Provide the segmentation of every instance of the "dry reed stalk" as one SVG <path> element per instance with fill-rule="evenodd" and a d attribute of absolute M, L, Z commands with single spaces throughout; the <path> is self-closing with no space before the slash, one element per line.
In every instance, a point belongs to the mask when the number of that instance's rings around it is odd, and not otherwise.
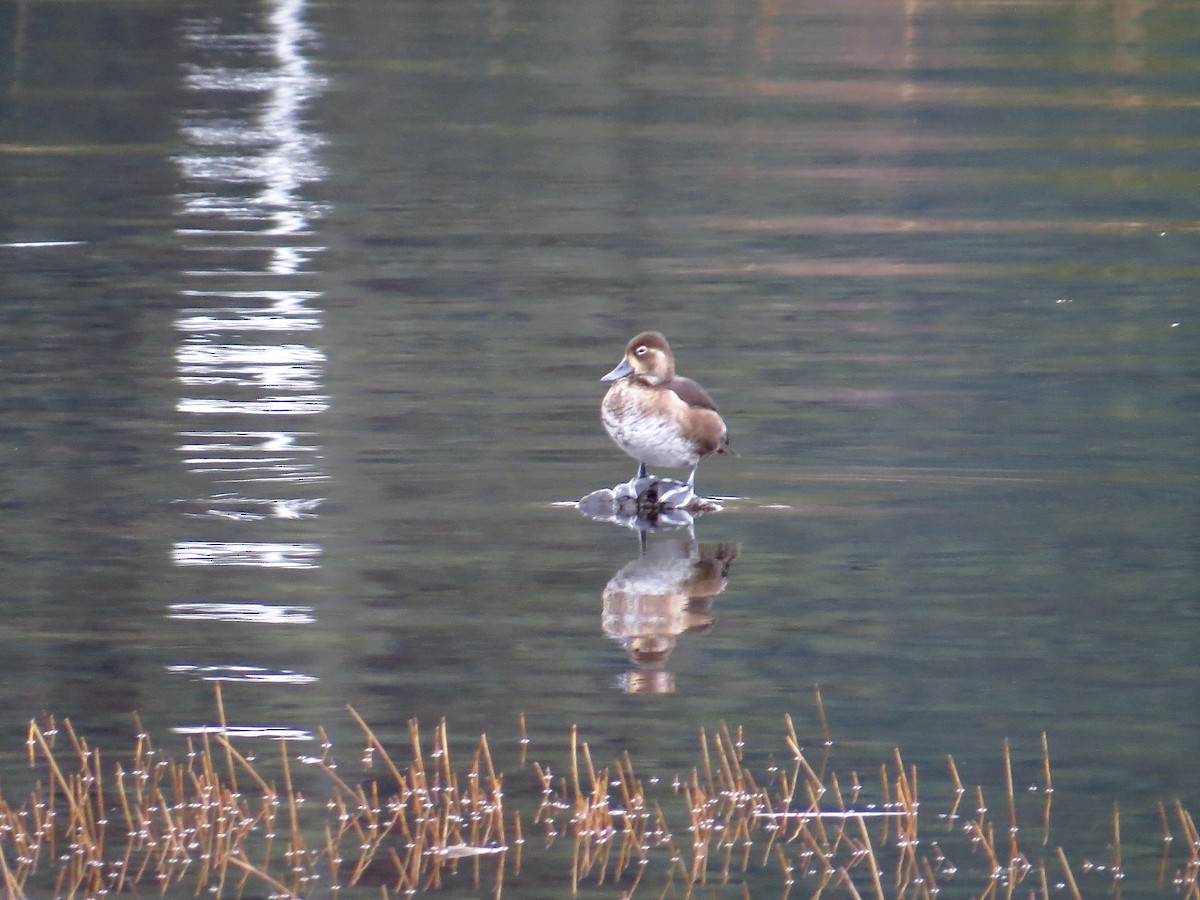
<path fill-rule="evenodd" d="M 295 892 L 266 872 L 254 866 L 245 860 L 235 856 L 231 856 L 228 861 L 233 865 L 269 885 L 289 898 L 293 898 L 297 896 Z"/>
<path fill-rule="evenodd" d="M 784 713 L 784 719 L 786 732 L 785 741 L 794 754 L 799 755 L 800 751 L 800 746 L 797 736 L 790 714 Z"/>
<path fill-rule="evenodd" d="M 1200 851 L 1200 835 L 1189 812 L 1183 807 L 1182 802 L 1177 799 L 1174 804 L 1184 835 L 1185 840 L 1193 857 Z"/>
<path fill-rule="evenodd" d="M 794 871 L 793 867 L 781 846 L 777 846 L 776 849 L 784 881 L 785 886 L 790 886 L 794 881 L 793 875 Z"/>
<path fill-rule="evenodd" d="M 868 829 L 864 818 L 858 814 L 857 819 L 864 847 L 867 864 L 870 868 L 874 890 L 877 900 L 883 900 L 884 896 L 880 876 L 880 869 L 875 857 Z"/>
<path fill-rule="evenodd" d="M 894 757 L 897 768 L 897 776 L 895 788 L 896 801 L 903 815 L 896 820 L 897 842 L 908 856 L 912 867 L 916 867 L 915 849 L 918 843 L 918 814 L 919 806 L 917 773 L 915 765 L 907 775 L 899 748 L 894 748 Z"/>
<path fill-rule="evenodd" d="M 596 772 L 587 742 L 583 742 L 582 747 L 583 753 L 589 777 L 589 783 L 592 795 L 596 795 L 597 791 L 603 789 L 603 785 L 598 785 Z"/>
<path fill-rule="evenodd" d="M 693 884 L 706 884 L 708 850 L 711 834 L 711 826 L 708 817 L 709 796 L 700 782 L 698 772 L 693 768 L 691 785 L 684 785 L 685 796 L 690 822 L 689 829 L 692 835 L 692 861 L 688 876 L 689 882 Z"/>
<path fill-rule="evenodd" d="M 630 834 L 627 830 L 622 832 L 620 845 L 617 850 L 617 856 L 613 868 L 613 882 L 619 881 L 631 863 L 633 856 L 636 851 L 636 841 L 632 839 Z"/>
<path fill-rule="evenodd" d="M 815 836 L 820 847 L 824 848 L 829 846 L 829 840 L 825 828 L 820 806 L 820 796 L 811 782 L 805 785 L 809 798 L 809 806 L 807 811 L 806 826 L 815 831 Z"/>
<path fill-rule="evenodd" d="M 627 834 L 634 830 L 636 823 L 634 815 L 634 790 L 632 786 L 636 781 L 628 751 L 626 751 L 614 763 L 617 786 L 620 792 L 622 805 L 625 812 L 624 817 L 624 829 Z"/>
<path fill-rule="evenodd" d="M 278 794 L 256 771 L 246 757 L 236 750 L 226 736 L 222 734 L 213 735 L 218 744 L 222 745 L 226 758 L 230 758 L 238 764 L 254 782 L 264 797 L 274 797 Z M 216 776 L 211 767 L 207 766 L 202 775 L 203 783 L 207 786 L 215 786 L 219 783 Z M 204 758 L 211 760 L 206 752 Z"/>
<path fill-rule="evenodd" d="M 789 782 L 787 773 L 781 771 L 779 775 L 780 783 L 780 791 L 777 802 L 772 808 L 778 808 L 785 811 L 791 809 L 794 802 L 796 789 L 799 780 L 800 766 L 798 762 L 794 765 Z M 772 814 L 772 823 L 777 826 L 779 830 L 785 832 L 788 824 L 785 812 L 781 814 Z M 785 840 L 791 840 L 795 839 L 795 834 L 788 838 L 785 833 Z M 797 830 L 800 825 L 800 820 L 797 820 Z"/>
<path fill-rule="evenodd" d="M 740 764 L 737 759 L 737 750 L 730 736 L 726 723 L 722 719 L 719 723 L 719 732 L 713 736 L 713 742 L 718 751 L 720 766 L 720 770 L 724 780 L 724 788 L 729 791 L 737 791 L 741 789 L 740 776 Z M 738 767 L 739 777 L 734 777 L 734 765 Z"/>
<path fill-rule="evenodd" d="M 434 743 L 433 758 L 436 763 L 440 763 L 437 774 L 443 783 L 448 784 L 454 780 L 445 717 L 441 717 L 434 734 Z"/>
<path fill-rule="evenodd" d="M 571 728 L 570 739 L 571 783 L 573 790 L 577 812 L 583 809 L 584 803 L 579 777 L 578 754 L 578 727 L 574 723 Z"/>
<path fill-rule="evenodd" d="M 493 900 L 500 900 L 505 879 L 506 866 L 507 862 L 507 851 L 502 851 L 499 855 L 499 859 L 496 867 L 493 885 Z M 478 863 L 478 858 L 475 862 Z"/>
<path fill-rule="evenodd" d="M 324 853 L 330 868 L 330 885 L 341 885 L 339 875 L 341 860 L 340 852 L 334 837 L 334 832 L 327 821 L 323 824 L 324 846 Z"/>
<path fill-rule="evenodd" d="M 742 821 L 742 835 L 739 836 L 742 841 L 742 871 L 750 870 L 750 849 L 754 844 L 754 837 L 751 833 L 752 821 L 749 817 Z"/>
<path fill-rule="evenodd" d="M 829 850 L 831 856 L 836 854 L 847 839 L 847 817 L 843 815 L 838 821 L 836 834 Z M 836 774 L 831 772 L 830 778 L 831 786 L 839 812 L 844 814 L 847 810 L 847 805 L 844 800 Z"/>
<path fill-rule="evenodd" d="M 578 884 L 582 863 L 580 857 L 582 849 L 581 842 L 577 837 L 573 847 L 573 855 L 571 869 L 571 897 L 578 896 Z"/>
<path fill-rule="evenodd" d="M 833 743 L 826 715 L 819 684 L 814 684 L 814 695 L 823 741 L 826 746 L 832 746 Z"/>
<path fill-rule="evenodd" d="M 524 840 L 520 814 L 516 811 L 513 812 L 514 845 L 516 849 L 514 863 L 514 873 L 519 875 L 521 868 L 522 854 L 525 841 Z"/>
<path fill-rule="evenodd" d="M 1185 898 L 1200 898 L 1200 838 L 1191 815 L 1182 805 L 1181 801 L 1176 800 L 1175 806 L 1189 855 L 1176 879 L 1177 886 L 1184 891 Z"/>
<path fill-rule="evenodd" d="M 356 792 L 338 774 L 331 765 L 331 761 L 323 754 L 322 758 L 318 759 L 312 763 L 329 781 L 339 792 L 335 794 L 340 802 L 345 798 L 356 798 Z"/>
<path fill-rule="evenodd" d="M 993 888 L 1001 870 L 994 846 L 994 838 L 991 824 L 986 818 L 987 808 L 985 804 L 981 786 L 976 785 L 977 807 L 977 817 L 968 827 L 968 832 L 971 836 L 973 844 L 977 847 L 982 847 L 988 859 L 989 868 Z"/>
<path fill-rule="evenodd" d="M 1065 853 L 1060 845 L 1057 849 L 1057 855 L 1066 879 L 1066 883 L 1071 895 L 1074 900 L 1082 900 L 1076 883 Z"/>
<path fill-rule="evenodd" d="M 955 798 L 947 817 L 947 831 L 951 831 L 958 817 L 958 810 L 966 790 L 961 781 L 952 755 L 947 755 L 947 759 L 950 773 L 953 781 L 955 792 Z"/>
<path fill-rule="evenodd" d="M 797 747 L 796 754 L 796 761 L 805 772 L 808 783 L 815 788 L 823 788 L 823 780 L 812 768 L 809 764 L 803 752 Z"/>
<path fill-rule="evenodd" d="M 354 868 L 348 879 L 348 885 L 356 885 L 370 863 L 370 858 L 362 851 L 373 844 L 379 831 L 378 820 L 378 798 L 373 802 L 366 794 L 364 789 L 360 786 L 354 795 L 356 815 L 352 815 L 347 807 L 339 805 L 345 816 L 338 816 L 342 823 L 342 834 L 352 828 L 359 851 Z M 411 845 L 413 841 L 411 834 L 406 834 L 406 842 Z M 403 822 L 407 825 L 407 819 L 402 817 Z"/>
<path fill-rule="evenodd" d="M 880 780 L 882 803 L 882 808 L 886 811 L 893 809 L 894 807 L 890 792 L 889 778 L 886 763 L 880 764 Z M 882 819 L 882 832 L 880 838 L 881 843 L 887 840 L 890 824 L 889 817 L 885 815 Z"/>
<path fill-rule="evenodd" d="M 299 815 L 299 804 L 304 803 L 304 798 L 298 794 L 293 783 L 286 739 L 280 739 L 279 744 L 281 765 L 284 779 L 284 786 L 287 798 L 290 830 L 289 830 L 288 853 L 293 862 L 293 869 L 298 893 L 317 877 L 317 858 L 309 849 L 300 826 Z"/>
<path fill-rule="evenodd" d="M 818 883 L 812 895 L 813 898 L 819 898 L 834 876 L 836 870 L 831 867 L 827 866 L 821 870 Z"/>
<path fill-rule="evenodd" d="M 932 895 L 938 890 L 936 873 L 926 857 L 922 857 L 921 861 L 922 865 L 922 880 L 921 884 L 922 894 L 927 900 L 931 900 Z"/>
<path fill-rule="evenodd" d="M 1003 765 L 1006 794 L 1009 816 L 1009 855 L 1010 865 L 1019 855 L 1017 840 L 1017 821 L 1009 739 L 1006 736 L 1003 740 Z"/>
<path fill-rule="evenodd" d="M 220 735 L 228 738 L 228 728 L 220 680 L 213 681 L 214 694 L 220 728 Z M 238 785 L 231 755 L 226 751 L 226 771 L 231 789 L 234 794 L 238 793 Z"/>
<path fill-rule="evenodd" d="M 707 793 L 711 794 L 715 793 L 715 789 L 706 733 L 704 728 L 700 726 L 699 733 L 699 743 L 702 755 L 703 765 L 705 773 L 705 781 Z"/>
<path fill-rule="evenodd" d="M 1113 809 L 1113 842 L 1111 862 L 1111 872 L 1114 884 L 1114 893 L 1118 900 L 1121 898 L 1121 887 L 1124 876 L 1122 862 L 1119 805 L 1114 802 Z"/>
<path fill-rule="evenodd" d="M 446 781 L 441 790 L 442 806 L 445 816 L 454 819 L 453 831 L 458 842 L 464 842 L 474 845 L 481 845 L 489 839 L 494 824 L 486 814 L 492 785 L 488 784 L 488 793 L 481 782 L 485 745 L 482 740 L 476 746 L 470 769 L 467 774 L 467 788 L 465 794 L 459 791 L 456 775 L 451 771 L 445 771 L 438 779 Z M 469 824 L 468 837 L 464 838 L 461 832 L 464 822 Z"/>
<path fill-rule="evenodd" d="M 347 705 L 346 709 L 367 738 L 368 744 L 374 751 L 379 753 L 385 764 L 388 771 L 398 785 L 406 783 L 395 764 L 386 750 L 370 728 L 353 707 Z"/>
<path fill-rule="evenodd" d="M 491 755 L 486 733 L 480 734 L 480 743 L 485 763 L 487 767 L 489 783 L 491 785 L 496 785 L 500 783 L 501 779 L 497 774 Z"/>
<path fill-rule="evenodd" d="M 527 732 L 525 715 L 523 712 L 518 715 L 519 737 L 519 751 L 518 768 L 524 769 L 526 765 L 526 753 L 530 742 Z"/>
<path fill-rule="evenodd" d="M 764 848 L 763 861 L 762 865 L 766 865 L 771 851 L 779 835 L 784 832 L 787 826 L 786 820 L 781 820 L 779 815 L 774 814 L 764 817 L 768 820 L 767 830 L 768 832 L 766 844 Z M 800 835 L 800 827 L 798 822 L 796 836 Z"/>
<path fill-rule="evenodd" d="M 410 876 L 413 883 L 420 882 L 421 866 L 427 851 L 432 852 L 437 847 L 437 817 L 430 795 L 421 742 L 419 724 L 416 719 L 408 719 L 408 724 L 411 752 L 408 782 L 412 790 L 411 796 L 414 804 L 414 821 L 417 826 L 414 830 L 416 839 L 409 855 Z M 440 870 L 435 864 L 426 873 L 426 887 L 441 885 Z M 402 784 L 406 781 L 400 776 L 398 783 Z"/>
<path fill-rule="evenodd" d="M 762 802 L 766 803 L 766 790 L 759 787 L 750 770 L 743 768 L 739 770 L 739 776 L 741 782 L 750 793 L 759 797 Z"/>
<path fill-rule="evenodd" d="M 3 876 L 3 881 L 8 897 L 12 898 L 24 896 L 23 888 L 21 884 L 15 876 L 10 867 L 2 847 L 0 847 L 0 872 Z"/>
<path fill-rule="evenodd" d="M 388 856 L 392 863 L 396 874 L 396 882 L 395 893 L 415 894 L 419 887 L 408 880 L 408 864 L 401 858 L 394 848 L 388 847 Z"/>
<path fill-rule="evenodd" d="M 115 771 L 116 791 L 119 798 L 123 816 L 126 826 L 126 835 L 130 838 L 127 842 L 124 856 L 118 867 L 118 876 L 114 891 L 119 894 L 123 891 L 126 877 L 134 848 L 134 842 L 133 838 L 137 832 L 135 828 L 126 792 L 125 781 L 126 774 L 121 764 L 117 763 Z"/>
<path fill-rule="evenodd" d="M 845 867 L 838 869 L 838 875 L 842 882 L 846 887 L 849 892 L 851 897 L 855 900 L 862 900 L 861 895 L 854 884 Z"/>
<path fill-rule="evenodd" d="M 595 842 L 599 851 L 596 862 L 597 874 L 597 884 L 603 884 L 606 876 L 613 843 L 612 838 L 613 830 L 611 816 L 607 801 L 607 793 L 596 791 L 593 795 L 594 823 L 592 830 L 592 838 Z M 608 774 L 606 769 L 604 775 Z"/>
<path fill-rule="evenodd" d="M 800 834 L 801 840 L 808 848 L 806 852 L 816 859 L 820 860 L 823 878 L 826 882 L 834 871 L 833 862 L 836 856 L 836 848 L 829 848 L 818 843 L 816 838 L 806 826 Z M 848 837 L 847 842 L 853 843 Z"/>
<path fill-rule="evenodd" d="M 1159 865 L 1157 885 L 1160 889 L 1164 886 L 1169 858 L 1170 847 L 1173 840 L 1173 836 L 1170 829 L 1164 804 L 1160 801 L 1157 805 L 1157 809 L 1163 834 L 1162 839 L 1163 846 Z"/>
<path fill-rule="evenodd" d="M 749 837 L 743 838 L 743 827 L 746 820 L 740 817 L 725 828 L 722 836 L 718 840 L 718 844 L 724 851 L 721 874 L 723 885 L 728 883 L 733 862 L 733 853 L 740 840 L 745 847 Z"/>
<path fill-rule="evenodd" d="M 1042 825 L 1043 829 L 1042 846 L 1047 846 L 1049 841 L 1051 804 L 1054 792 L 1051 774 L 1050 758 L 1047 734 L 1043 731 L 1041 735 L 1041 741 L 1043 768 L 1043 789 L 1044 800 Z"/>

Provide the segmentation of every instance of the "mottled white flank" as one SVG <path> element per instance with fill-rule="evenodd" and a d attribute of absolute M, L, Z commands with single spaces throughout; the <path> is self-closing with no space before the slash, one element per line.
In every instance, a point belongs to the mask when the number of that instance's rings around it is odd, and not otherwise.
<path fill-rule="evenodd" d="M 655 466 L 684 467 L 695 465 L 699 459 L 699 454 L 693 444 L 687 440 L 672 419 L 659 416 L 630 415 L 631 406 L 626 407 L 623 415 L 617 415 L 618 404 L 605 402 L 602 408 L 602 421 L 610 437 L 621 449 L 640 462 Z"/>

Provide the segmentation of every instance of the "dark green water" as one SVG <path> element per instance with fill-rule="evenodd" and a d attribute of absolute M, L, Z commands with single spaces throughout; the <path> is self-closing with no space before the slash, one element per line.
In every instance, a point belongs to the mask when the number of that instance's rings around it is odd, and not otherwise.
<path fill-rule="evenodd" d="M 353 704 L 384 738 L 402 740 L 409 717 L 512 744 L 523 712 L 534 747 L 559 760 L 574 721 L 602 758 L 628 749 L 642 772 L 669 775 L 697 764 L 697 728 L 743 723 L 752 753 L 784 755 L 782 714 L 817 735 L 812 686 L 819 683 L 846 766 L 872 771 L 897 747 L 935 782 L 952 752 L 968 782 L 997 785 L 1004 737 L 1032 784 L 1046 731 L 1063 805 L 1059 841 L 1074 854 L 1104 856 L 1113 801 L 1128 811 L 1127 841 L 1153 846 L 1155 802 L 1200 804 L 1200 513 L 1200 356 L 1196 339 L 1200 222 L 1200 9 L 1190 2 L 757 3 L 65 3 L 21 1 L 0 6 L 0 463 L 2 467 L 0 777 L 21 770 L 25 721 L 45 710 L 68 716 L 97 744 L 127 745 L 134 711 L 162 737 L 213 722 L 212 677 L 222 677 L 231 721 L 259 733 L 357 740 L 343 706 Z M 740 545 L 708 629 L 681 635 L 658 675 L 638 671 L 603 627 L 605 585 L 639 554 L 635 534 L 554 505 L 633 475 L 598 423 L 599 381 L 642 328 L 665 331 L 683 372 L 703 382 L 720 405 L 741 458 L 705 461 L 700 488 L 735 500 L 696 523 L 698 541 Z M 1149 865 L 1126 887 L 1131 895 L 1154 887 Z M 643 680 L 672 691 L 631 694 Z"/>

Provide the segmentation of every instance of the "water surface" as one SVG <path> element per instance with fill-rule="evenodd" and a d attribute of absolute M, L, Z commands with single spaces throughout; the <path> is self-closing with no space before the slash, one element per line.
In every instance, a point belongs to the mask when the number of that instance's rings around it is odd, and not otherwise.
<path fill-rule="evenodd" d="M 352 2 L 326 6 L 281 0 L 259 4 L 16 4 L 3 14 L 0 259 L 4 287 L 0 421 L 9 526 L 0 549 L 6 614 L 1 747 L 18 767 L 26 719 L 45 710 L 69 716 L 97 742 L 127 742 L 133 711 L 164 735 L 213 724 L 212 678 L 223 678 L 230 721 L 253 739 L 357 738 L 343 708 L 352 703 L 386 740 L 445 715 L 465 744 L 481 731 L 513 740 L 523 712 L 533 745 L 559 755 L 575 721 L 602 756 L 629 749 L 642 771 L 669 774 L 695 766 L 697 728 L 742 723 L 754 753 L 783 755 L 783 713 L 816 738 L 815 683 L 849 766 L 872 770 L 897 747 L 933 780 L 953 752 L 966 780 L 996 784 L 1002 738 L 1034 769 L 1046 731 L 1065 808 L 1063 844 L 1076 853 L 1102 853 L 1115 800 L 1153 845 L 1157 801 L 1197 801 L 1199 741 L 1196 288 L 1199 15 L 1190 3 L 545 4 Z M 605 627 L 605 586 L 640 555 L 637 536 L 555 504 L 633 475 L 598 423 L 599 381 L 633 333 L 652 326 L 670 337 L 682 371 L 703 382 L 721 406 L 741 458 L 704 462 L 700 488 L 733 499 L 696 523 L 697 542 L 737 549 L 723 590 L 656 668 L 638 667 Z M 696 553 L 676 534 L 650 537 L 666 559 Z"/>

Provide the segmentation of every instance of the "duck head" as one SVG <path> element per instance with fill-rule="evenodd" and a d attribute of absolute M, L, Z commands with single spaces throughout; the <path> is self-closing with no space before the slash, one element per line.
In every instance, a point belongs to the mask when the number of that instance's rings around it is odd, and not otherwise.
<path fill-rule="evenodd" d="M 628 344 L 621 362 L 611 371 L 600 379 L 603 382 L 614 382 L 631 375 L 650 385 L 655 385 L 670 381 L 674 376 L 674 360 L 672 352 L 666 339 L 660 332 L 648 331 L 637 335 Z"/>

